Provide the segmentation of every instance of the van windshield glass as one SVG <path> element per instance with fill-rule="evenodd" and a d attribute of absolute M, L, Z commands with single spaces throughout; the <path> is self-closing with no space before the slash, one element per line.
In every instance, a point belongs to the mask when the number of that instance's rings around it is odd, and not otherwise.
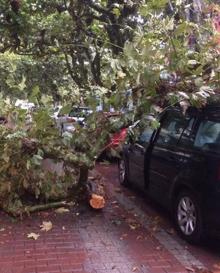
<path fill-rule="evenodd" d="M 194 146 L 203 150 L 210 151 L 218 153 L 220 153 L 220 122 L 213 121 L 209 120 L 204 120 L 206 121 L 201 122 L 195 139 Z"/>

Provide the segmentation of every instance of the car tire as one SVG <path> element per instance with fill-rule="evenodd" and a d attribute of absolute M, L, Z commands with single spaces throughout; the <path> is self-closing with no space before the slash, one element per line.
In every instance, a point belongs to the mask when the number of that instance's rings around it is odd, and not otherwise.
<path fill-rule="evenodd" d="M 175 201 L 174 206 L 174 213 L 176 229 L 182 238 L 190 243 L 197 244 L 202 241 L 203 235 L 203 225 L 201 209 L 199 203 L 198 199 L 194 194 L 189 191 L 183 190 L 178 196 Z"/>
<path fill-rule="evenodd" d="M 119 180 L 120 184 L 124 186 L 128 186 L 129 182 L 128 181 L 127 172 L 126 163 L 124 159 L 122 157 L 120 160 L 119 158 L 118 164 Z"/>

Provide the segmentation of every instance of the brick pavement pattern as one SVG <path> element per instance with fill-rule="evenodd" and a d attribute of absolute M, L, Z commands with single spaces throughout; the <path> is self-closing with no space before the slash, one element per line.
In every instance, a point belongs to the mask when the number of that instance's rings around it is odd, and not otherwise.
<path fill-rule="evenodd" d="M 76 207 L 71 211 L 67 213 L 59 214 L 54 211 L 38 213 L 26 218 L 22 221 L 13 219 L 1 212 L 0 213 L 0 273 L 92 273 L 173 273 L 183 273 L 188 272 L 185 265 L 178 260 L 169 249 L 169 247 L 162 243 L 151 229 L 144 226 L 132 209 L 125 209 L 113 195 L 109 192 L 109 197 L 108 204 L 105 209 L 99 212 L 93 211 L 88 206 L 80 207 Z M 51 221 L 53 225 L 53 229 L 47 232 L 39 230 L 43 221 Z M 28 239 L 27 235 L 32 232 L 38 233 L 41 236 L 36 240 Z"/>

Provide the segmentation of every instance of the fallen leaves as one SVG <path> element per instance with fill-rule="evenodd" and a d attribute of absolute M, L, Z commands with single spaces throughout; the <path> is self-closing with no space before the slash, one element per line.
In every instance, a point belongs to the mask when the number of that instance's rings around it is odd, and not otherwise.
<path fill-rule="evenodd" d="M 5 230 L 5 228 L 0 228 L 0 232 L 6 231 Z"/>
<path fill-rule="evenodd" d="M 135 266 L 132 268 L 132 272 L 136 272 L 139 271 L 139 268 Z"/>
<path fill-rule="evenodd" d="M 38 239 L 40 235 L 32 232 L 28 234 L 27 237 L 27 238 L 31 239 L 36 240 Z"/>
<path fill-rule="evenodd" d="M 46 232 L 50 231 L 53 227 L 53 225 L 51 221 L 43 221 L 41 225 L 40 224 L 41 231 L 45 231 Z M 27 238 L 30 239 L 37 240 L 39 238 L 40 234 L 32 232 L 28 234 L 27 233 Z"/>
<path fill-rule="evenodd" d="M 51 230 L 53 226 L 51 221 L 46 222 L 48 221 L 43 221 L 42 225 L 40 225 L 41 229 L 41 231 L 46 231 L 47 232 Z"/>
<path fill-rule="evenodd" d="M 130 229 L 132 230 L 136 230 L 140 225 L 133 223 L 134 224 L 129 224 Z"/>
<path fill-rule="evenodd" d="M 143 236 L 139 235 L 136 237 L 136 240 L 143 240 Z"/>
<path fill-rule="evenodd" d="M 152 219 L 152 223 L 150 225 L 150 230 L 154 233 L 158 232 L 160 230 L 161 218 L 158 216 L 157 216 Z"/>
<path fill-rule="evenodd" d="M 121 235 L 120 240 L 125 240 L 123 239 L 127 238 L 128 234 L 122 234 L 122 237 Z"/>
<path fill-rule="evenodd" d="M 133 219 L 129 218 L 128 220 L 127 218 L 127 222 L 131 230 L 135 230 L 139 228 L 140 228 L 141 224 L 140 226 L 140 223 Z"/>

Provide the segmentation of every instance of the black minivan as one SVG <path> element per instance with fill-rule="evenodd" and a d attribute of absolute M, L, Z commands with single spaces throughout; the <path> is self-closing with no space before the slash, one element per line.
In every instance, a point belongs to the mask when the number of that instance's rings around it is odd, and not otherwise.
<path fill-rule="evenodd" d="M 148 195 L 165 207 L 169 209 L 175 221 L 176 228 L 183 238 L 190 242 L 199 242 L 205 233 L 216 232 L 220 232 L 220 103 L 219 105 L 207 106 L 203 109 L 189 108 L 184 115 L 179 107 L 172 107 L 167 109 L 160 119 L 160 126 L 156 131 L 148 126 L 141 126 L 141 122 L 138 123 L 140 133 L 135 141 L 130 139 L 124 146 L 121 160 L 119 162 L 119 179 L 121 184 L 134 184 L 143 190 L 147 191 Z"/>

